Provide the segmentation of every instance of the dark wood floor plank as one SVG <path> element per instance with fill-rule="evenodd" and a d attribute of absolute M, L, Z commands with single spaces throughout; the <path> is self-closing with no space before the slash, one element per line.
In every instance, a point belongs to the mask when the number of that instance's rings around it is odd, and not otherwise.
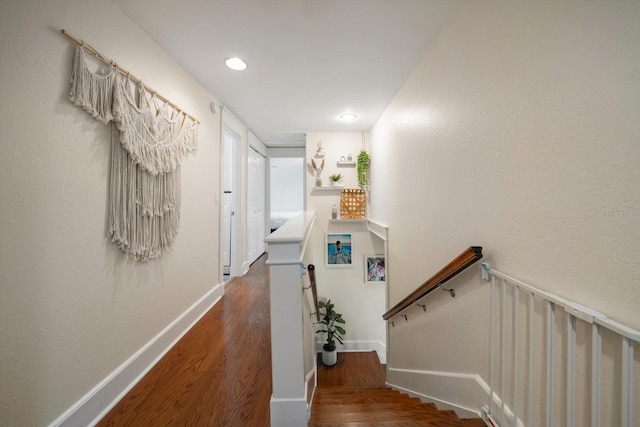
<path fill-rule="evenodd" d="M 251 268 L 248 274 L 241 278 L 234 279 L 225 290 L 225 295 L 150 371 L 100 422 L 97 426 L 223 426 L 228 427 L 269 426 L 269 407 L 271 392 L 270 324 L 268 270 L 263 255 Z"/>
<path fill-rule="evenodd" d="M 318 387 L 315 391 L 311 414 L 308 426 L 313 427 L 372 427 L 376 426 L 387 427 L 419 426 L 430 427 L 460 427 L 485 425 L 481 419 L 467 420 L 460 420 L 452 410 L 440 410 L 432 403 L 423 403 L 417 398 L 386 388 L 384 365 L 381 365 L 375 352 L 361 352 L 359 353 L 339 353 L 337 364 L 331 367 L 325 367 L 318 361 Z"/>
<path fill-rule="evenodd" d="M 338 354 L 338 361 L 335 366 L 328 367 L 324 366 L 321 361 L 320 354 L 318 357 L 318 387 L 332 386 L 349 387 L 385 387 L 386 375 L 383 367 L 380 363 L 375 351 L 368 352 L 347 352 Z"/>

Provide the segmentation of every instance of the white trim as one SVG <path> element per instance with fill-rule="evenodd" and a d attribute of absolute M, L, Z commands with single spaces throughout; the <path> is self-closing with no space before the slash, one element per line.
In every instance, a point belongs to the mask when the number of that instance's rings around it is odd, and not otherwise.
<path fill-rule="evenodd" d="M 225 105 L 222 112 L 221 133 L 222 160 L 224 157 L 224 137 L 225 131 L 234 134 L 238 139 L 238 144 L 234 147 L 232 164 L 233 178 L 232 190 L 233 194 L 234 227 L 232 235 L 231 277 L 243 277 L 249 270 L 247 243 L 247 228 L 246 224 L 247 218 L 247 184 L 248 140 L 248 130 L 244 123 L 232 112 Z M 221 219 L 223 212 L 221 203 L 220 208 Z M 220 268 L 223 265 L 220 259 Z"/>
<path fill-rule="evenodd" d="M 266 158 L 267 156 L 267 148 L 261 140 L 250 130 L 248 132 L 248 137 L 249 147 L 254 149 L 257 153 Z"/>
<path fill-rule="evenodd" d="M 481 417 L 482 407 L 486 402 L 489 391 L 489 387 L 479 375 L 471 374 L 418 370 L 387 368 L 387 386 L 405 392 L 424 401 L 434 402 L 439 409 L 453 409 L 460 418 L 470 418 Z M 433 396 L 437 392 L 438 397 Z"/>
<path fill-rule="evenodd" d="M 249 261 L 244 261 L 242 265 L 242 276 L 246 275 L 249 271 L 251 265 Z"/>
<path fill-rule="evenodd" d="M 305 380 L 305 386 L 307 402 L 307 411 L 306 415 L 307 417 L 307 421 L 311 418 L 312 407 L 317 387 L 317 357 L 313 357 L 313 366 L 310 372 L 306 375 Z M 307 394 L 309 389 L 310 381 L 313 381 L 311 389 L 311 397 Z"/>
<path fill-rule="evenodd" d="M 222 109 L 223 123 L 227 125 L 231 129 L 235 131 L 240 137 L 248 131 L 247 127 L 241 119 L 233 112 L 226 106 L 221 106 Z"/>
<path fill-rule="evenodd" d="M 314 363 L 314 367 L 309 371 L 305 377 L 305 396 L 308 407 L 308 417 L 310 414 L 310 410 L 313 399 L 317 385 L 317 367 Z M 309 389 L 310 385 L 312 386 L 310 396 L 309 395 Z M 314 362 L 317 360 L 314 356 Z"/>
<path fill-rule="evenodd" d="M 272 396 L 270 402 L 270 426 L 289 427 L 293 427 L 306 426 L 309 418 L 309 407 L 306 400 L 306 391 L 305 396 L 301 398 L 276 398 Z"/>
<path fill-rule="evenodd" d="M 98 423 L 137 382 L 141 380 L 144 376 L 220 299 L 224 294 L 224 288 L 223 284 L 218 284 L 203 296 L 115 370 L 56 419 L 48 426 L 74 426 L 83 425 L 92 426 Z"/>
<path fill-rule="evenodd" d="M 375 235 L 386 242 L 388 238 L 389 227 L 378 222 L 374 220 L 368 219 L 367 222 L 368 231 Z"/>

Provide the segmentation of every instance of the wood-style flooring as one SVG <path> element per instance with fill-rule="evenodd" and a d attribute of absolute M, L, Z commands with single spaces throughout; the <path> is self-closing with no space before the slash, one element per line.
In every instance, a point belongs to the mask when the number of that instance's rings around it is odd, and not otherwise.
<path fill-rule="evenodd" d="M 358 352 L 356 353 L 339 353 L 338 363 L 332 367 L 325 367 L 318 361 L 318 384 L 314 396 L 309 427 L 395 427 L 408 426 L 439 427 L 485 427 L 485 423 L 480 418 L 460 420 L 452 410 L 438 410 L 433 403 L 423 403 L 417 398 L 413 398 L 391 389 L 385 387 L 385 369 L 379 362 L 375 352 Z"/>
<path fill-rule="evenodd" d="M 100 422 L 97 426 L 128 427 L 164 426 L 215 427 L 266 427 L 270 425 L 271 369 L 268 267 L 264 264 L 267 256 L 262 256 L 244 277 L 234 279 L 225 290 L 225 295 L 150 371 Z M 315 393 L 309 426 L 480 426 L 485 424 L 466 424 L 449 412 L 437 411 L 434 406 L 385 388 L 385 372 L 374 351 L 359 353 L 340 353 L 337 365 L 328 369 L 318 362 L 318 386 Z"/>
<path fill-rule="evenodd" d="M 191 426 L 258 427 L 270 425 L 269 411 L 271 392 L 271 360 L 268 268 L 265 264 L 265 254 L 252 265 L 248 275 L 232 280 L 225 290 L 225 296 L 200 320 L 100 422 L 97 426 Z"/>

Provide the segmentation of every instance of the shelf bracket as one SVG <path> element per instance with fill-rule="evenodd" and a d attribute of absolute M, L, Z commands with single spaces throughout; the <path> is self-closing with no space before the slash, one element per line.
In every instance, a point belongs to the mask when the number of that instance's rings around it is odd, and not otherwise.
<path fill-rule="evenodd" d="M 481 263 L 481 265 L 482 270 L 481 271 L 481 276 L 483 280 L 487 281 L 491 280 L 489 278 L 489 272 L 491 268 L 489 263 L 488 262 L 485 262 Z"/>

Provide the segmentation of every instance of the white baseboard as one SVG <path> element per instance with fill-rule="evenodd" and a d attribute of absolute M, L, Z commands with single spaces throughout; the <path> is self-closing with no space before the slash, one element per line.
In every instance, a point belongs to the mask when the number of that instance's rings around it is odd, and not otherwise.
<path fill-rule="evenodd" d="M 224 295 L 224 284 L 218 284 L 211 290 L 197 301 L 150 341 L 50 424 L 50 427 L 91 426 L 97 424 L 117 403 L 191 328 Z"/>
<path fill-rule="evenodd" d="M 272 395 L 270 402 L 270 421 L 272 426 L 287 427 L 295 427 L 306 426 L 309 418 L 309 407 L 306 401 L 306 397 L 298 398 L 274 398 Z"/>
<path fill-rule="evenodd" d="M 386 364 L 386 346 L 380 341 L 344 341 L 344 345 L 338 345 L 338 352 L 363 352 L 376 351 L 376 352 L 381 364 Z M 324 341 L 316 341 L 316 352 L 321 352 Z"/>
<path fill-rule="evenodd" d="M 250 261 L 244 261 L 241 268 L 242 270 L 242 276 L 246 275 L 249 271 L 251 265 L 252 264 L 248 262 Z"/>
<path fill-rule="evenodd" d="M 407 393 L 413 397 L 419 397 L 422 401 L 433 402 L 440 409 L 453 409 L 460 418 L 470 418 L 481 417 L 482 408 L 488 401 L 488 387 L 484 381 L 479 375 L 429 371 L 387 368 L 387 385 L 392 388 Z"/>

